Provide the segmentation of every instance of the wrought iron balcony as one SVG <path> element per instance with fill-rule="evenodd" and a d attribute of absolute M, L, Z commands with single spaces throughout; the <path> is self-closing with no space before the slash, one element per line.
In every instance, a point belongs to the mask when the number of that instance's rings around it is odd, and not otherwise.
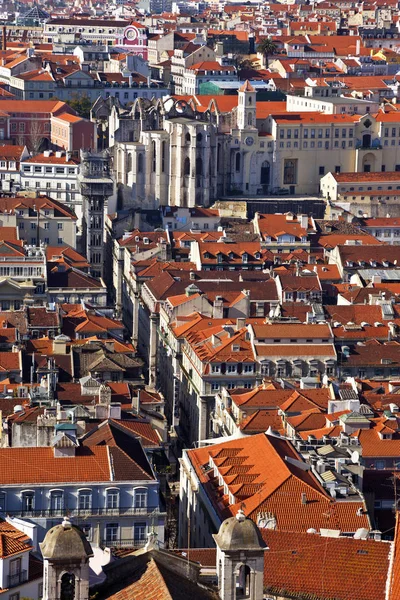
<path fill-rule="evenodd" d="M 144 516 L 154 514 L 159 514 L 163 511 L 159 506 L 131 507 L 105 508 L 96 508 L 94 507 L 85 509 L 64 507 L 53 509 L 41 509 L 25 510 L 23 509 L 6 511 L 9 516 L 16 516 L 26 518 L 61 518 L 65 516 L 82 518 L 96 516 L 111 516 L 115 517 L 128 516 Z"/>
<path fill-rule="evenodd" d="M 113 548 L 138 548 L 143 547 L 146 543 L 147 539 L 137 539 L 133 538 L 127 539 L 113 539 L 103 538 L 100 542 L 100 546 L 104 548 L 104 547 Z"/>
<path fill-rule="evenodd" d="M 15 574 L 13 574 L 8 576 L 8 588 L 12 588 L 20 585 L 28 580 L 28 574 L 27 570 L 22 570 Z"/>

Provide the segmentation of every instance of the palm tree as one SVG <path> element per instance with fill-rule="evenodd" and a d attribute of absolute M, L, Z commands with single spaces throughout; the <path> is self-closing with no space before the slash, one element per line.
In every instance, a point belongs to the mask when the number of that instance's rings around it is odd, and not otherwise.
<path fill-rule="evenodd" d="M 264 38 L 257 47 L 257 51 L 263 54 L 264 58 L 265 58 L 266 66 L 268 66 L 268 57 L 273 55 L 277 52 L 277 48 L 275 44 L 273 42 L 271 38 Z"/>

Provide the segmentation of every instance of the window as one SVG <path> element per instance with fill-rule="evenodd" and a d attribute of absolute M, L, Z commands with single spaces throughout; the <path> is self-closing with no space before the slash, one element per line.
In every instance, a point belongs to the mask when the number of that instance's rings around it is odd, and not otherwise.
<path fill-rule="evenodd" d="M 80 490 L 79 493 L 79 510 L 89 510 L 91 507 L 92 499 L 92 495 L 91 490 Z"/>
<path fill-rule="evenodd" d="M 156 170 L 156 160 L 157 156 L 156 151 L 156 143 L 154 140 L 152 143 L 152 171 L 155 172 Z"/>
<path fill-rule="evenodd" d="M 52 173 L 53 171 L 52 167 L 46 166 L 45 168 L 45 172 L 48 173 Z"/>
<path fill-rule="evenodd" d="M 165 168 L 166 150 L 166 141 L 162 141 L 161 146 L 161 171 L 164 172 L 165 172 Z"/>
<path fill-rule="evenodd" d="M 228 364 L 227 367 L 227 373 L 235 373 L 237 372 L 237 368 L 236 364 Z"/>
<path fill-rule="evenodd" d="M 46 237 L 44 239 L 44 243 L 47 244 L 51 243 L 50 242 L 50 238 Z"/>
<path fill-rule="evenodd" d="M 60 489 L 55 491 L 51 492 L 50 501 L 50 509 L 52 513 L 59 513 L 63 511 L 63 505 L 64 507 L 63 498 L 63 493 Z"/>
<path fill-rule="evenodd" d="M 63 230 L 63 224 L 62 222 L 58 222 L 57 225 L 57 229 L 59 230 Z"/>
<path fill-rule="evenodd" d="M 184 161 L 184 176 L 190 176 L 190 160 L 187 156 Z"/>
<path fill-rule="evenodd" d="M 284 166 L 283 183 L 287 185 L 293 185 L 297 183 L 297 159 L 285 159 Z"/>
<path fill-rule="evenodd" d="M 308 137 L 308 129 L 304 129 L 303 134 L 304 139 L 307 139 Z"/>
<path fill-rule="evenodd" d="M 22 495 L 22 512 L 24 513 L 28 513 L 33 511 L 34 509 L 34 492 L 28 491 L 30 492 L 24 492 Z"/>
<path fill-rule="evenodd" d="M 325 168 L 324 166 L 320 166 L 319 169 L 319 175 L 322 176 L 325 174 Z"/>
<path fill-rule="evenodd" d="M 235 168 L 236 172 L 240 172 L 241 164 L 241 156 L 239 151 L 236 155 L 235 160 Z"/>
<path fill-rule="evenodd" d="M 218 363 L 218 365 L 212 365 L 211 368 L 211 372 L 214 373 L 220 373 L 221 371 L 221 367 Z"/>
<path fill-rule="evenodd" d="M 9 600 L 20 600 L 20 594 L 18 593 L 14 593 L 9 596 Z"/>
<path fill-rule="evenodd" d="M 6 510 L 6 493 L 4 492 L 0 492 L 0 512 L 5 512 Z"/>
<path fill-rule="evenodd" d="M 220 384 L 216 382 L 212 382 L 211 387 L 212 391 L 218 391 L 220 388 Z"/>
<path fill-rule="evenodd" d="M 243 367 L 243 373 L 253 373 L 254 371 L 254 365 L 252 364 L 244 364 Z"/>
<path fill-rule="evenodd" d="M 49 230 L 50 226 L 50 223 L 49 222 L 45 222 L 44 224 L 44 228 L 45 230 Z"/>
<path fill-rule="evenodd" d="M 106 503 L 107 510 L 108 509 L 117 509 L 119 506 L 119 490 L 113 489 L 115 490 L 107 490 Z"/>
<path fill-rule="evenodd" d="M 134 541 L 136 542 L 140 542 L 145 541 L 146 537 L 146 523 L 135 523 L 134 526 Z"/>
<path fill-rule="evenodd" d="M 119 539 L 118 538 L 119 527 L 117 523 L 111 523 L 106 525 L 106 542 L 115 542 Z"/>
<path fill-rule="evenodd" d="M 135 490 L 134 495 L 134 504 L 135 508 L 146 508 L 147 506 L 147 490 L 145 489 L 138 489 L 140 490 Z"/>

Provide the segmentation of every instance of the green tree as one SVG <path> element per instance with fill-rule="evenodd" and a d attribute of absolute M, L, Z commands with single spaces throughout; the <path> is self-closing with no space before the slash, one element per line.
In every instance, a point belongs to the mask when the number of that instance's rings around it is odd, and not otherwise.
<path fill-rule="evenodd" d="M 273 55 L 277 52 L 277 48 L 275 44 L 273 42 L 271 38 L 264 38 L 257 47 L 257 51 L 263 54 L 265 58 L 265 61 L 268 67 L 268 57 Z"/>
<path fill-rule="evenodd" d="M 90 118 L 90 112 L 92 105 L 92 103 L 88 96 L 77 96 L 68 101 L 67 102 L 71 108 L 73 108 L 78 114 L 80 116 L 87 119 Z"/>

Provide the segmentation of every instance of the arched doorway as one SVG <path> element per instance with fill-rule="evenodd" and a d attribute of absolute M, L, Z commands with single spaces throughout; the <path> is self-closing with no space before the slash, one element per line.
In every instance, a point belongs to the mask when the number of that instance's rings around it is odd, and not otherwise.
<path fill-rule="evenodd" d="M 64 573 L 61 578 L 61 589 L 60 600 L 74 600 L 75 596 L 75 575 L 72 573 Z"/>
<path fill-rule="evenodd" d="M 363 148 L 370 148 L 371 146 L 371 141 L 372 141 L 370 133 L 364 133 L 362 137 L 362 144 Z"/>
<path fill-rule="evenodd" d="M 241 565 L 237 576 L 236 589 L 237 592 L 236 597 L 238 599 L 243 599 L 250 598 L 251 592 L 251 571 L 249 565 Z"/>
<path fill-rule="evenodd" d="M 270 182 L 270 164 L 268 161 L 264 161 L 261 166 L 261 169 L 260 182 L 263 187 L 264 192 L 268 191 L 264 188 L 267 188 Z"/>
<path fill-rule="evenodd" d="M 373 153 L 367 153 L 363 158 L 362 165 L 363 169 L 362 170 L 367 173 L 370 172 L 374 172 L 375 170 L 375 157 Z"/>

